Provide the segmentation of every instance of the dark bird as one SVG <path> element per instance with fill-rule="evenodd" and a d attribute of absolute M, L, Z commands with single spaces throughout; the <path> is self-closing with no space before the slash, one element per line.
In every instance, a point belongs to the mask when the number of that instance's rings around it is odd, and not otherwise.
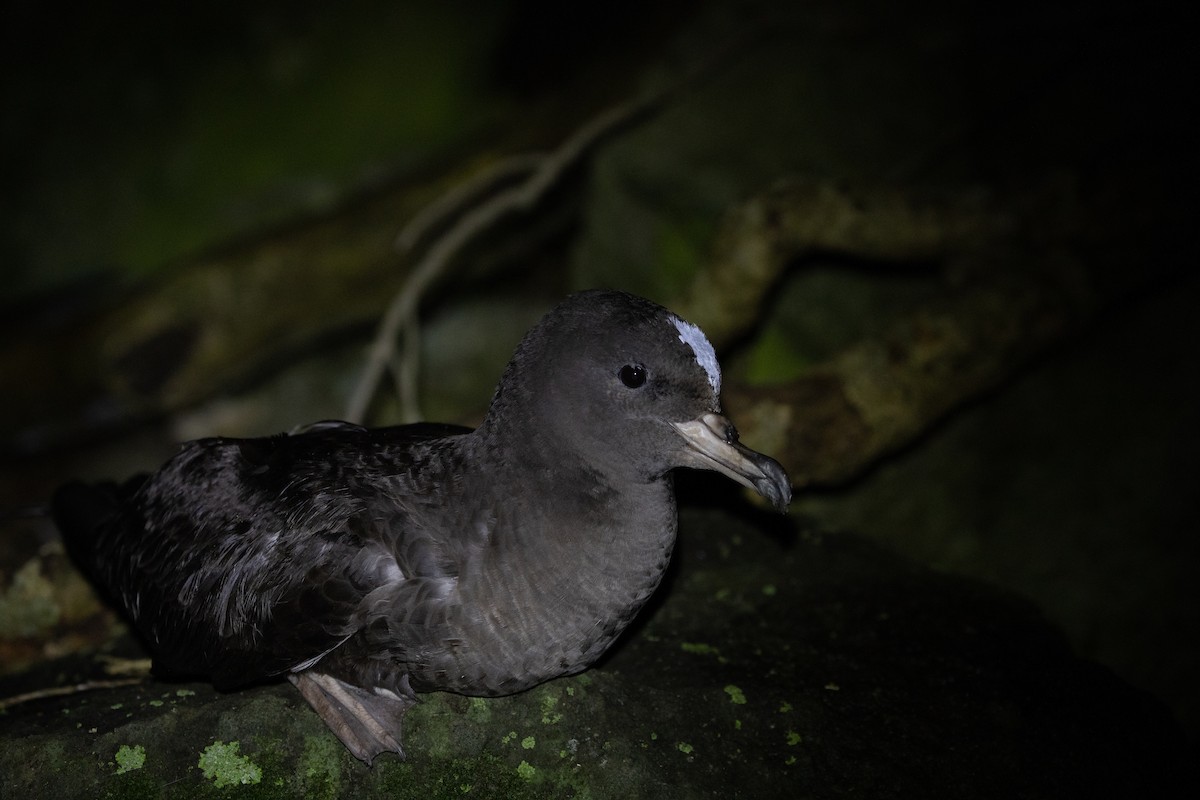
<path fill-rule="evenodd" d="M 678 466 L 715 470 L 758 492 L 782 512 L 790 501 L 790 482 L 777 461 L 744 447 L 720 409 L 721 373 L 711 345 L 699 329 L 650 301 L 615 291 L 590 291 L 573 295 L 544 317 L 520 342 L 478 430 L 423 424 L 369 430 L 349 423 L 321 422 L 297 434 L 250 439 L 210 438 L 191 442 L 154 474 L 118 484 L 67 484 L 53 497 L 53 514 L 75 559 L 130 617 L 164 673 L 207 678 L 223 690 L 285 675 L 352 753 L 368 764 L 383 751 L 401 754 L 401 718 L 420 692 L 441 690 L 482 697 L 515 693 L 555 677 L 580 672 L 602 655 L 656 589 L 670 558 L 678 525 L 671 471 Z"/>

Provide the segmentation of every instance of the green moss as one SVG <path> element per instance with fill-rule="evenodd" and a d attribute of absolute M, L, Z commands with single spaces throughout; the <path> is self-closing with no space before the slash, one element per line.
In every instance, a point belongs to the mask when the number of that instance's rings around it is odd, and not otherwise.
<path fill-rule="evenodd" d="M 116 752 L 115 759 L 117 766 L 116 774 L 122 774 L 143 768 L 145 761 L 145 749 L 140 745 L 131 746 L 123 745 Z"/>
<path fill-rule="evenodd" d="M 728 694 L 732 703 L 741 705 L 746 703 L 746 699 L 742 690 L 738 687 L 732 684 L 726 686 L 724 689 L 725 693 Z"/>
<path fill-rule="evenodd" d="M 800 377 L 811 365 L 811 361 L 799 352 L 780 327 L 771 325 L 767 327 L 753 344 L 745 364 L 745 380 L 756 385 L 768 385 L 787 382 Z"/>
<path fill-rule="evenodd" d="M 552 725 L 562 720 L 563 715 L 555 710 L 558 703 L 558 697 L 554 694 L 548 693 L 543 696 L 541 702 L 542 724 Z"/>
<path fill-rule="evenodd" d="M 483 698 L 477 697 L 471 697 L 468 702 L 467 715 L 468 719 L 473 723 L 479 725 L 485 724 L 491 719 L 492 713 L 491 708 L 488 701 Z"/>
<path fill-rule="evenodd" d="M 518 775 L 525 780 L 531 780 L 537 775 L 537 769 L 526 761 L 522 760 L 516 769 Z"/>
<path fill-rule="evenodd" d="M 715 656 L 718 662 L 723 664 L 728 662 L 727 658 L 722 656 L 719 649 L 709 644 L 703 643 L 682 642 L 680 646 L 683 651 L 691 654 Z"/>
<path fill-rule="evenodd" d="M 685 754 L 690 755 L 694 750 L 693 746 L 689 743 L 683 742 L 679 742 L 676 746 L 679 751 Z"/>
<path fill-rule="evenodd" d="M 198 765 L 206 778 L 214 781 L 215 786 L 219 788 L 232 785 L 245 784 L 258 784 L 262 778 L 262 769 L 246 757 L 239 755 L 240 742 L 225 743 L 217 741 L 205 748 L 199 759 Z"/>
<path fill-rule="evenodd" d="M 332 735 L 306 736 L 303 752 L 297 766 L 296 780 L 302 796 L 319 800 L 336 798 L 342 795 L 342 746 Z"/>
<path fill-rule="evenodd" d="M 52 628 L 60 619 L 60 610 L 54 599 L 54 585 L 43 575 L 40 560 L 35 557 L 27 562 L 13 574 L 11 584 L 0 596 L 0 638 L 15 638 L 36 636 L 39 632 Z"/>
<path fill-rule="evenodd" d="M 527 736 L 522 740 L 521 745 L 523 749 L 530 750 L 534 749 L 536 746 L 536 740 L 534 736 Z"/>
<path fill-rule="evenodd" d="M 710 220 L 683 219 L 662 219 L 657 231 L 656 256 L 657 273 L 663 285 L 655 288 L 665 289 L 672 294 L 677 293 L 690 282 L 706 262 L 707 247 L 712 235 L 712 229 Z"/>
<path fill-rule="evenodd" d="M 89 127 L 88 163 L 83 170 L 54 166 L 79 145 L 69 133 L 46 136 L 33 154 L 38 180 L 23 186 L 30 213 L 51 229 L 68 219 L 80 221 L 66 243 L 0 221 L 5 245 L 16 235 L 27 283 L 40 283 L 78 263 L 116 265 L 147 274 L 188 254 L 288 218 L 326 208 L 369 175 L 396 168 L 407 169 L 451 152 L 501 110 L 479 80 L 505 19 L 500 5 L 483 4 L 467 15 L 430 4 L 351 14 L 330 10 L 298 9 L 294 24 L 261 28 L 256 13 L 227 14 L 228 31 L 221 48 L 184 39 L 188 68 L 140 72 L 131 64 L 154 61 L 129 55 L 143 46 L 116 33 L 96 36 L 117 56 L 107 59 L 119 73 L 91 62 L 80 69 L 103 77 L 67 84 L 49 78 L 33 84 L 94 124 Z M 131 104 L 94 88 L 129 84 L 144 87 L 147 101 Z M 134 25 L 138 39 L 150 38 Z"/>
<path fill-rule="evenodd" d="M 702 655 L 719 655 L 719 649 L 706 643 L 699 643 L 683 642 L 679 645 L 683 651 L 687 653 Z"/>
<path fill-rule="evenodd" d="M 791 746 L 801 744 L 802 738 L 797 732 L 789 730 L 786 734 L 787 740 L 787 744 Z"/>

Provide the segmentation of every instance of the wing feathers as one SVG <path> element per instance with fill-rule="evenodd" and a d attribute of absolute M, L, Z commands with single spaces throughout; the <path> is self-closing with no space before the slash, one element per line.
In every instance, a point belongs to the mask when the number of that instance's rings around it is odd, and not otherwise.
<path fill-rule="evenodd" d="M 169 672 L 210 676 L 218 686 L 230 687 L 315 664 L 368 624 L 381 606 L 378 599 L 417 576 L 435 581 L 419 591 L 426 613 L 443 593 L 436 580 L 456 573 L 456 558 L 422 531 L 416 476 L 427 475 L 439 448 L 422 444 L 429 436 L 463 432 L 435 425 L 412 432 L 400 427 L 372 433 L 356 426 L 324 423 L 303 434 L 250 440 L 210 439 L 193 442 L 131 494 L 120 498 L 110 487 L 89 492 L 65 491 L 64 508 L 82 507 L 84 511 L 61 513 L 77 539 L 88 540 L 97 579 L 118 597 Z"/>

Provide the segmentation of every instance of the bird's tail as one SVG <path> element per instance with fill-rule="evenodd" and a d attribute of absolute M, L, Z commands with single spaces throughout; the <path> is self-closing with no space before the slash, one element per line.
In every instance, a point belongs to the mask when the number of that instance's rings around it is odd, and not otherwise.
<path fill-rule="evenodd" d="M 93 566 L 93 546 L 99 532 L 113 523 L 120 511 L 123 501 L 136 490 L 137 486 L 145 479 L 143 475 L 122 485 L 109 481 L 90 484 L 79 481 L 72 481 L 58 488 L 51 499 L 50 514 L 61 534 L 68 553 L 78 566 L 90 573 Z"/>

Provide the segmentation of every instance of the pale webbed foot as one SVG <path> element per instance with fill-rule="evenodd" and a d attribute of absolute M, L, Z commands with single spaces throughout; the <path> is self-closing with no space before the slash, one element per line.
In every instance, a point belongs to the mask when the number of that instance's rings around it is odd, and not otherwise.
<path fill-rule="evenodd" d="M 402 718 L 407 710 L 417 702 L 414 697 L 399 695 L 387 690 L 369 690 L 353 685 L 319 672 L 305 671 L 287 676 L 310 705 L 353 755 L 369 765 L 378 754 L 391 751 L 404 759 L 404 753 L 400 742 Z"/>

